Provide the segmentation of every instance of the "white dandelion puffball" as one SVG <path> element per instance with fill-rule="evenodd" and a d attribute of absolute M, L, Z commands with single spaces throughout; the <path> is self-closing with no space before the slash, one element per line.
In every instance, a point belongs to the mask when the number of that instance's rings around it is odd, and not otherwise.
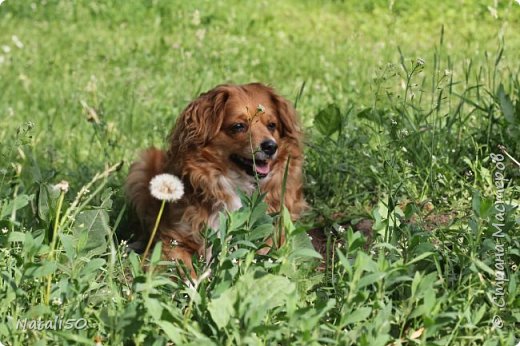
<path fill-rule="evenodd" d="M 160 200 L 165 201 L 172 202 L 178 200 L 183 196 L 184 192 L 184 187 L 182 181 L 177 177 L 173 175 L 169 174 L 161 174 L 152 178 L 150 182 L 150 191 L 152 196 Z"/>
<path fill-rule="evenodd" d="M 69 190 L 69 184 L 67 181 L 63 180 L 62 181 L 55 185 L 53 187 L 54 190 L 57 191 L 65 193 Z"/>

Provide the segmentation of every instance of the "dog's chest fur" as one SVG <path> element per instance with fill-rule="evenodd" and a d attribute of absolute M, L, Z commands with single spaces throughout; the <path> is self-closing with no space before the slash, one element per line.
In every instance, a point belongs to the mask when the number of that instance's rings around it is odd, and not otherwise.
<path fill-rule="evenodd" d="M 213 212 L 208 219 L 208 224 L 211 228 L 216 229 L 219 227 L 219 213 L 224 210 L 227 210 L 231 212 L 239 209 L 242 205 L 240 197 L 236 192 L 239 190 L 249 195 L 255 190 L 254 180 L 249 176 L 229 170 L 225 175 L 220 176 L 218 182 L 224 193 L 230 198 L 225 202 L 223 207 Z"/>

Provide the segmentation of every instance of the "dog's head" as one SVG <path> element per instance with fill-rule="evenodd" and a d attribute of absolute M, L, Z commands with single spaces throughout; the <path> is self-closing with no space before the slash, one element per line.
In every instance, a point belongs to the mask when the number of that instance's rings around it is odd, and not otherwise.
<path fill-rule="evenodd" d="M 181 115 L 172 136 L 173 145 L 177 145 L 182 152 L 204 149 L 219 160 L 224 165 L 228 165 L 231 169 L 262 178 L 268 175 L 280 151 L 282 146 L 290 144 L 299 146 L 300 133 L 294 108 L 288 101 L 276 94 L 272 88 L 257 83 L 242 85 L 221 85 L 202 95 L 188 106 Z"/>

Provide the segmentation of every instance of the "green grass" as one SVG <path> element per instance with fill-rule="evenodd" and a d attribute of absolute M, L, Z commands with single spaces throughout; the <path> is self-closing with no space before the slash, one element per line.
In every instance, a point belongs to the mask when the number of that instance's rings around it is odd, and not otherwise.
<path fill-rule="evenodd" d="M 514 345 L 520 340 L 520 301 L 518 297 L 520 167 L 506 156 L 503 171 L 489 158 L 502 144 L 517 161 L 520 154 L 520 64 L 520 6 L 517 1 L 379 1 L 192 1 L 5 1 L 0 6 L 0 241 L 0 342 L 5 345 L 46 344 L 117 344 L 298 345 L 338 344 L 343 345 Z M 212 274 L 192 289 L 181 280 L 169 280 L 181 270 L 159 260 L 157 247 L 151 258 L 152 267 L 165 269 L 142 272 L 138 254 L 126 252 L 120 238 L 128 233 L 129 212 L 122 188 L 127 169 L 139 148 L 162 145 L 179 112 L 199 93 L 225 82 L 264 81 L 295 102 L 306 131 L 305 193 L 312 210 L 295 226 L 279 215 L 266 215 L 260 196 L 244 197 L 244 208 L 222 218 L 220 230 L 206 235 L 216 259 L 210 263 L 195 262 L 201 274 L 210 269 Z M 88 327 L 81 330 L 17 330 L 18 320 L 53 320 L 58 315 L 62 320 L 85 318 Z M 255 249 L 276 220 L 284 220 L 288 244 L 266 256 L 256 255 Z M 322 271 L 305 231 L 317 227 L 324 230 L 329 251 Z M 369 248 L 361 234 L 338 226 L 372 218 L 374 239 Z M 504 307 L 500 308 L 491 300 L 502 282 L 496 279 L 496 270 L 505 270 Z M 503 197 L 494 183 L 495 171 L 509 178 Z M 63 195 L 51 188 L 63 179 L 71 185 Z M 505 237 L 493 236 L 497 221 Z M 492 324 L 497 315 L 503 322 L 501 329 Z M 502 196 L 504 214 L 495 202 Z"/>

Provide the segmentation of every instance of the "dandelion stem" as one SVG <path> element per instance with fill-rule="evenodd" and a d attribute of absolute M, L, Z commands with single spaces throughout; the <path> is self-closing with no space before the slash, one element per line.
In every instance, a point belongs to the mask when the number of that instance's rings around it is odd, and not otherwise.
<path fill-rule="evenodd" d="M 48 260 L 55 260 L 55 251 L 57 244 L 58 233 L 60 222 L 60 214 L 64 199 L 65 194 L 65 190 L 62 190 L 59 198 L 58 203 L 55 220 L 53 229 L 50 252 L 49 250 Z M 52 273 L 47 276 L 47 282 L 45 300 L 45 302 L 48 306 L 50 297 L 51 289 L 52 277 L 53 277 Z"/>
<path fill-rule="evenodd" d="M 164 209 L 167 200 L 163 200 L 153 229 L 150 237 L 144 252 L 143 255 L 143 259 L 141 263 L 141 267 L 143 267 L 148 254 L 156 234 Z"/>
<path fill-rule="evenodd" d="M 520 162 L 518 161 L 512 156 L 508 153 L 505 146 L 501 145 L 498 146 L 498 147 L 503 154 L 505 155 L 519 167 L 520 167 Z"/>

